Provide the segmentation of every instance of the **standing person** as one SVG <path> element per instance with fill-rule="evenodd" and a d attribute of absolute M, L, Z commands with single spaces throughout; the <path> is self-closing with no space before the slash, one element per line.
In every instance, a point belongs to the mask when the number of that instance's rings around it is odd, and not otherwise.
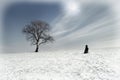
<path fill-rule="evenodd" d="M 85 45 L 85 47 L 84 54 L 88 53 L 89 50 L 88 45 Z"/>

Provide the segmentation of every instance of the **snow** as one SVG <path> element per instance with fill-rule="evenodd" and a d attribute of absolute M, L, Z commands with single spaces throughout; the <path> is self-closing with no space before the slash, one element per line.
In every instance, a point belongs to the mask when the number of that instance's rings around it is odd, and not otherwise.
<path fill-rule="evenodd" d="M 83 54 L 83 51 L 77 51 L 79 50 L 73 51 L 65 51 L 47 52 L 32 53 L 28 53 L 4 54 L 0 54 L 0 80 L 120 80 L 120 49 L 116 49 L 107 49 L 91 50 L 90 53 L 86 54 Z"/>

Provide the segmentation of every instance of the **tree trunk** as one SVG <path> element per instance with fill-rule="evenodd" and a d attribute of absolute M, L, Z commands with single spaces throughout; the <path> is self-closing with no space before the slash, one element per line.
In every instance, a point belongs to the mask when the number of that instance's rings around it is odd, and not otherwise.
<path fill-rule="evenodd" d="M 36 49 L 35 52 L 38 52 L 39 46 L 40 45 L 36 45 Z"/>

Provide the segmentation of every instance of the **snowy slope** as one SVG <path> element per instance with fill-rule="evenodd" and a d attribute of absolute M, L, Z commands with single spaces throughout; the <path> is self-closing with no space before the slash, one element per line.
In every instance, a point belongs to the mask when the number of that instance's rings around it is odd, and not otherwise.
<path fill-rule="evenodd" d="M 12 54 L 0 54 L 0 80 L 120 80 L 120 49 L 108 49 L 104 50 L 91 50 L 89 54 L 83 54 L 83 52 L 81 51 L 64 51 L 54 52 L 30 53 Z"/>

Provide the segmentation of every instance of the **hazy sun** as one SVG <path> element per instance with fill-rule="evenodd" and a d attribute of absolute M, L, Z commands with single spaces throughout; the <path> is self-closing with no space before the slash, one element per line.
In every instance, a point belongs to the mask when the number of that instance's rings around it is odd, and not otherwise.
<path fill-rule="evenodd" d="M 79 13 L 80 11 L 80 6 L 77 2 L 73 1 L 68 1 L 70 2 L 65 2 L 64 6 L 66 14 L 67 13 L 68 14 L 75 15 Z"/>

